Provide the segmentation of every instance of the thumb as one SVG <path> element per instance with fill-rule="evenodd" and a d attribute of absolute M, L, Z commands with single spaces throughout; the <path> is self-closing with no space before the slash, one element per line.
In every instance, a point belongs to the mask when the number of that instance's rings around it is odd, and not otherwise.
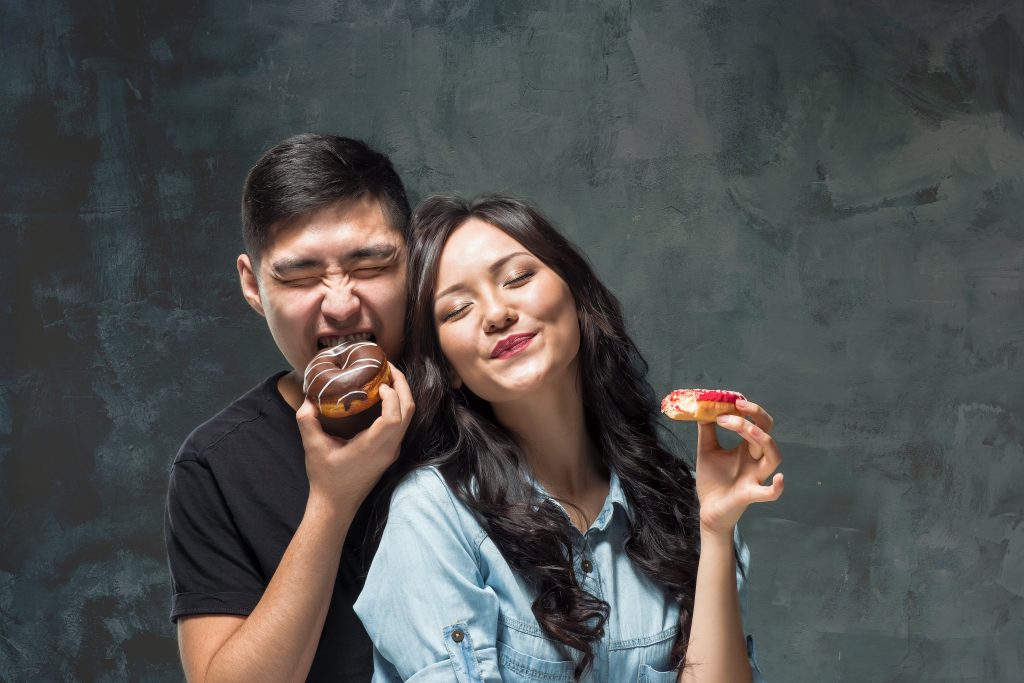
<path fill-rule="evenodd" d="M 296 413 L 296 419 L 301 435 L 304 437 L 322 430 L 318 421 L 319 410 L 312 400 L 307 397 L 299 408 Z"/>
<path fill-rule="evenodd" d="M 698 445 L 697 447 L 698 453 L 708 450 L 720 450 L 719 442 L 717 437 L 716 422 L 698 422 Z"/>

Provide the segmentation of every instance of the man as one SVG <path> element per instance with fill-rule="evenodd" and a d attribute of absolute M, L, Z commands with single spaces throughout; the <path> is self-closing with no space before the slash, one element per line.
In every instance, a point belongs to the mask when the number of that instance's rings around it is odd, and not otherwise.
<path fill-rule="evenodd" d="M 393 369 L 394 387 L 382 387 L 382 414 L 371 427 L 347 442 L 327 435 L 320 426 L 315 405 L 303 397 L 301 376 L 318 350 L 355 336 L 373 338 L 393 360 L 401 354 L 406 290 L 406 235 L 410 211 L 403 185 L 387 157 L 354 140 L 334 136 L 299 135 L 264 153 L 245 180 L 242 209 L 245 252 L 236 259 L 244 299 L 262 316 L 291 369 L 272 376 L 195 430 L 187 439 L 173 463 L 164 525 L 174 593 L 171 616 L 176 622 L 183 666 L 190 682 L 323 680 L 368 681 L 372 674 L 372 645 L 352 609 L 372 553 L 366 542 L 371 521 L 368 497 L 385 469 L 395 460 L 414 408 L 403 373 Z"/>

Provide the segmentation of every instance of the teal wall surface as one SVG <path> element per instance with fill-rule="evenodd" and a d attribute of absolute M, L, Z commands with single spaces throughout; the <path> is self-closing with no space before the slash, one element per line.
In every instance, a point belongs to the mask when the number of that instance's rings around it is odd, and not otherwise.
<path fill-rule="evenodd" d="M 363 138 L 390 154 L 416 200 L 434 192 L 518 194 L 535 202 L 582 248 L 621 300 L 658 394 L 691 385 L 739 388 L 774 414 L 788 488 L 780 502 L 749 510 L 741 525 L 752 552 L 750 620 L 769 681 L 1024 681 L 1024 2 L 1014 1 L 672 0 L 289 2 L 219 0 L 92 3 L 42 0 L 5 3 L 0 24 L 0 236 L 0 652 L 3 681 L 180 681 L 161 525 L 168 466 L 190 429 L 283 364 L 263 323 L 241 299 L 233 262 L 240 250 L 239 197 L 244 174 L 263 150 L 295 132 L 334 132 Z M 695 433 L 689 425 L 672 425 L 682 451 L 692 455 Z"/>

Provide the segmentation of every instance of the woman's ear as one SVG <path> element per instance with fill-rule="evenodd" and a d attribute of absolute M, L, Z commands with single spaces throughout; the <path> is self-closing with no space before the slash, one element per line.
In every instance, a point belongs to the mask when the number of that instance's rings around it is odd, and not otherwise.
<path fill-rule="evenodd" d="M 461 378 L 453 370 L 449 370 L 449 377 L 452 388 L 456 390 L 460 389 L 463 385 Z"/>

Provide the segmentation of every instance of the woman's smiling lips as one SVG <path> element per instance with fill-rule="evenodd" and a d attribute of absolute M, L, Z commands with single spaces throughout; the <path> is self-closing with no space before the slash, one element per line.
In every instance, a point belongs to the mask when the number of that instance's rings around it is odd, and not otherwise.
<path fill-rule="evenodd" d="M 515 355 L 524 350 L 530 343 L 535 335 L 535 333 L 521 333 L 511 335 L 499 341 L 492 350 L 491 355 L 491 359 L 504 359 Z"/>

